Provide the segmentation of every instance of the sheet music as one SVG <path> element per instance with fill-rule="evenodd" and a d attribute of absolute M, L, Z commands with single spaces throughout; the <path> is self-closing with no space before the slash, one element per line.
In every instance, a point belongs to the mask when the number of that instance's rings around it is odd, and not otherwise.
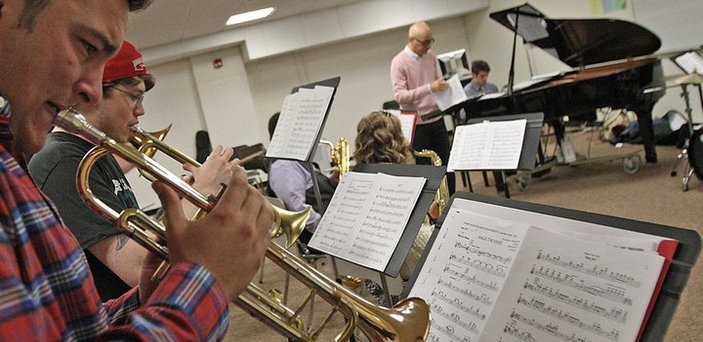
<path fill-rule="evenodd" d="M 620 229 L 584 221 L 571 219 L 524 210 L 475 201 L 457 198 L 452 202 L 452 208 L 461 209 L 491 217 L 509 217 L 515 221 L 540 227 L 553 232 L 567 234 L 600 243 L 634 251 L 641 251 L 658 255 L 657 250 L 662 241 L 671 239 L 659 236 L 641 233 L 624 229 Z"/>
<path fill-rule="evenodd" d="M 454 105 L 465 101 L 468 99 L 459 79 L 459 75 L 455 74 L 446 81 L 450 87 L 447 90 L 439 92 L 432 92 L 431 94 L 439 108 L 443 111 L 450 107 Z"/>
<path fill-rule="evenodd" d="M 520 90 L 528 88 L 536 84 L 547 81 L 550 79 L 560 75 L 560 74 L 561 73 L 557 72 L 556 73 L 552 73 L 548 74 L 540 75 L 533 76 L 531 79 L 518 83 L 513 86 L 513 91 L 520 91 Z"/>
<path fill-rule="evenodd" d="M 697 52 L 693 51 L 689 51 L 676 57 L 674 62 L 682 69 L 687 73 L 703 73 L 703 57 Z"/>
<path fill-rule="evenodd" d="M 283 158 L 306 161 L 313 147 L 317 142 L 317 136 L 322 124 L 334 91 L 334 87 L 317 86 L 313 89 L 299 88 L 298 92 L 286 96 L 275 131 L 268 148 L 266 156 L 273 158 Z"/>
<path fill-rule="evenodd" d="M 527 229 L 527 225 L 487 217 L 456 209 L 451 209 L 447 216 L 418 277 L 408 297 L 419 297 L 425 299 L 431 307 L 432 321 L 430 333 L 427 340 L 436 342 L 445 341 L 478 341 L 499 296 Z"/>
<path fill-rule="evenodd" d="M 461 170 L 513 170 L 518 168 L 527 121 L 523 119 L 506 121 L 485 122 L 469 125 L 463 125 L 456 127 L 456 132 L 448 163 L 448 171 Z"/>
<path fill-rule="evenodd" d="M 590 242 L 551 232 L 519 222 L 492 218 L 452 206 L 409 295 L 424 298 L 431 306 L 433 320 L 428 341 L 635 341 L 662 266 L 664 258 L 657 255 L 630 251 Z"/>
<path fill-rule="evenodd" d="M 412 144 L 414 132 L 416 121 L 417 116 L 413 113 L 404 113 L 400 112 L 399 117 L 401 124 L 401 128 L 405 138 Z"/>
<path fill-rule="evenodd" d="M 485 94 L 481 95 L 478 101 L 495 98 L 501 97 L 506 95 L 506 92 L 502 91 L 504 92 L 494 92 L 496 93 Z"/>
<path fill-rule="evenodd" d="M 312 247 L 357 264 L 380 271 L 384 271 L 399 241 L 426 181 L 424 177 L 405 177 L 382 174 L 374 174 L 355 172 L 349 172 L 342 177 L 330 203 L 317 228 L 309 244 Z"/>
<path fill-rule="evenodd" d="M 657 255 L 629 251 L 572 238 L 533 227 L 527 234 L 499 299 L 483 334 L 487 340 L 515 341 L 541 341 L 550 340 L 573 341 L 635 341 L 662 267 L 664 258 Z"/>
<path fill-rule="evenodd" d="M 404 136 L 411 144 L 412 140 L 417 116 L 415 112 L 410 113 L 395 109 L 388 109 L 386 111 L 398 117 L 401 123 L 401 129 Z"/>

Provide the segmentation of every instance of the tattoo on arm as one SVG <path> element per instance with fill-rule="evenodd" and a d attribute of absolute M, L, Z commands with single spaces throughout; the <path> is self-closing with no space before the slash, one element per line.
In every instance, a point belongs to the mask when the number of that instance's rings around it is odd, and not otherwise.
<path fill-rule="evenodd" d="M 129 240 L 129 237 L 123 234 L 121 234 L 117 236 L 117 240 L 116 250 L 120 250 L 121 249 L 126 245 Z"/>

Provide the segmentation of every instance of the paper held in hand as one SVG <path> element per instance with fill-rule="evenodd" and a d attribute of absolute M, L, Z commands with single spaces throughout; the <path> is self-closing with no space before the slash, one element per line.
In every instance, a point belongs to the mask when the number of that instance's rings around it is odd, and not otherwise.
<path fill-rule="evenodd" d="M 425 177 L 408 177 L 355 172 L 349 172 L 343 176 L 309 244 L 312 247 L 348 261 L 379 271 L 384 271 L 402 235 L 426 181 Z"/>
<path fill-rule="evenodd" d="M 462 102 L 466 101 L 468 98 L 462 87 L 458 74 L 456 74 L 447 80 L 449 87 L 447 90 L 438 92 L 431 92 L 432 96 L 439 108 L 443 111 L 453 106 Z"/>

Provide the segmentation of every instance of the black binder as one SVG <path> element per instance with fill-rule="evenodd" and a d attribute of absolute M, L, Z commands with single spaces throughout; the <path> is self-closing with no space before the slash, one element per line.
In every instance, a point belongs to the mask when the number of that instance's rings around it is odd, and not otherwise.
<path fill-rule="evenodd" d="M 650 316 L 640 340 L 650 342 L 659 341 L 663 339 L 691 272 L 700 252 L 701 246 L 701 237 L 696 231 L 669 226 L 610 216 L 525 202 L 503 198 L 465 192 L 456 192 L 451 198 L 447 207 L 450 208 L 456 198 L 548 215 L 587 222 L 648 234 L 679 240 L 678 246 Z M 448 210 L 440 217 L 419 262 L 420 265 L 424 264 L 432 245 L 436 239 Z M 407 297 L 422 268 L 417 266 L 414 272 L 400 298 Z"/>

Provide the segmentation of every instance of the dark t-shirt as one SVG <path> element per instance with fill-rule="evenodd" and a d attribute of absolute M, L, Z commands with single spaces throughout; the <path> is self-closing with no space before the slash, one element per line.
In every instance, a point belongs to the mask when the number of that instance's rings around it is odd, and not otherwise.
<path fill-rule="evenodd" d="M 72 231 L 79 241 L 86 254 L 98 292 L 103 300 L 116 298 L 131 288 L 86 249 L 104 239 L 122 233 L 115 225 L 88 207 L 76 190 L 76 175 L 79 164 L 83 157 L 94 145 L 76 136 L 63 132 L 54 132 L 49 135 L 43 149 L 32 157 L 29 164 L 30 174 L 40 188 L 52 199 L 65 223 Z M 115 159 L 110 155 L 106 155 L 95 163 L 90 173 L 89 184 L 94 195 L 118 213 L 127 207 L 138 208 L 138 204 L 129 184 Z"/>

